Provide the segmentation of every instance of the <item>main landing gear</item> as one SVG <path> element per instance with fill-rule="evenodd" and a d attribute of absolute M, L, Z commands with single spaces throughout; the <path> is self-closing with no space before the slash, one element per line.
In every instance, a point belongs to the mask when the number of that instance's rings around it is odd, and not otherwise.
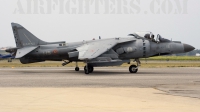
<path fill-rule="evenodd" d="M 131 65 L 129 68 L 130 73 L 137 73 L 138 71 L 138 69 L 141 63 L 139 59 L 135 59 L 136 63 L 137 61 L 137 66 L 135 65 Z"/>
<path fill-rule="evenodd" d="M 85 74 L 88 74 L 93 72 L 94 71 L 94 67 L 91 65 L 86 64 L 86 67 L 85 65 L 84 70 Z M 76 66 L 75 71 L 79 71 L 80 70 L 78 66 L 78 63 L 76 61 Z"/>
<path fill-rule="evenodd" d="M 94 71 L 94 67 L 92 66 L 87 64 L 84 68 L 85 74 L 88 74 L 93 72 Z"/>
<path fill-rule="evenodd" d="M 92 65 L 86 64 L 86 66 L 84 68 L 85 74 L 88 74 L 93 72 L 94 71 L 94 67 Z M 78 66 L 78 62 L 76 62 L 75 72 L 76 71 L 80 71 L 80 68 Z M 65 66 L 70 63 L 73 61 L 67 61 L 69 62 L 65 61 L 64 62 L 62 65 Z"/>
<path fill-rule="evenodd" d="M 85 74 L 88 74 L 93 72 L 94 71 L 94 67 L 92 65 L 86 64 L 86 67 L 85 65 L 84 70 Z M 79 71 L 80 70 L 78 66 L 78 63 L 76 61 L 76 66 L 75 71 Z"/>

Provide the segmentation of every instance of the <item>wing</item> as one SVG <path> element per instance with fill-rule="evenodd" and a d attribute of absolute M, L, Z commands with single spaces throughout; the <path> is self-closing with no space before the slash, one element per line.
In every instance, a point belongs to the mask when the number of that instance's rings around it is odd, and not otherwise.
<path fill-rule="evenodd" d="M 116 39 L 112 39 L 100 40 L 88 43 L 86 43 L 83 45 L 77 48 L 77 49 L 79 52 L 79 60 L 90 60 L 96 58 L 100 55 L 106 52 L 107 51 L 108 51 L 113 47 L 118 44 L 132 41 L 136 41 L 135 40 L 134 38 L 114 38 Z"/>

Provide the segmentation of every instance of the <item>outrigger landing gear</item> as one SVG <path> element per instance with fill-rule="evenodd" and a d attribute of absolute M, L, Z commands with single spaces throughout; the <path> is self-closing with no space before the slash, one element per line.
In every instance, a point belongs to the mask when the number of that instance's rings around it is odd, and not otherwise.
<path fill-rule="evenodd" d="M 79 71 L 80 69 L 78 66 L 78 62 L 76 62 L 76 64 L 75 71 Z"/>
<path fill-rule="evenodd" d="M 141 63 L 139 59 L 135 59 L 136 63 L 137 61 L 137 66 L 135 65 L 131 65 L 129 68 L 130 73 L 137 73 L 138 71 L 138 69 Z"/>
<path fill-rule="evenodd" d="M 87 64 L 84 68 L 85 74 L 88 74 L 93 72 L 94 71 L 94 67 L 92 66 Z"/>

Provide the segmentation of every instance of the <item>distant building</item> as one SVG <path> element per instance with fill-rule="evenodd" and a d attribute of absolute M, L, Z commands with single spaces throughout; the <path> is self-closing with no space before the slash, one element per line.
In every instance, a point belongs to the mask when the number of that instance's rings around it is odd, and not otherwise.
<path fill-rule="evenodd" d="M 0 50 L 6 50 L 6 48 L 0 48 Z"/>
<path fill-rule="evenodd" d="M 5 50 L 13 47 L 1 47 L 0 50 Z"/>
<path fill-rule="evenodd" d="M 196 56 L 200 56 L 200 54 L 198 53 L 196 53 Z"/>

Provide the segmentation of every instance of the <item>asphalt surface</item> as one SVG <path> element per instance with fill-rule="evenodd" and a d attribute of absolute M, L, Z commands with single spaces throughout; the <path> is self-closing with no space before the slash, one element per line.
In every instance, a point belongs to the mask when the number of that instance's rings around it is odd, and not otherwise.
<path fill-rule="evenodd" d="M 173 95 L 183 96 L 195 98 L 200 98 L 200 68 L 140 68 L 137 74 L 131 74 L 128 72 L 128 68 L 120 68 L 117 67 L 113 68 L 95 68 L 94 73 L 87 75 L 84 74 L 83 67 L 82 70 L 78 72 L 74 72 L 74 68 L 0 68 L 0 88 L 9 87 L 17 87 L 17 88 L 21 87 L 34 88 L 38 87 L 47 88 L 69 88 L 74 87 L 81 88 L 79 87 L 88 88 L 88 87 L 97 88 L 121 87 L 128 88 L 152 88 L 164 91 L 168 94 Z"/>

